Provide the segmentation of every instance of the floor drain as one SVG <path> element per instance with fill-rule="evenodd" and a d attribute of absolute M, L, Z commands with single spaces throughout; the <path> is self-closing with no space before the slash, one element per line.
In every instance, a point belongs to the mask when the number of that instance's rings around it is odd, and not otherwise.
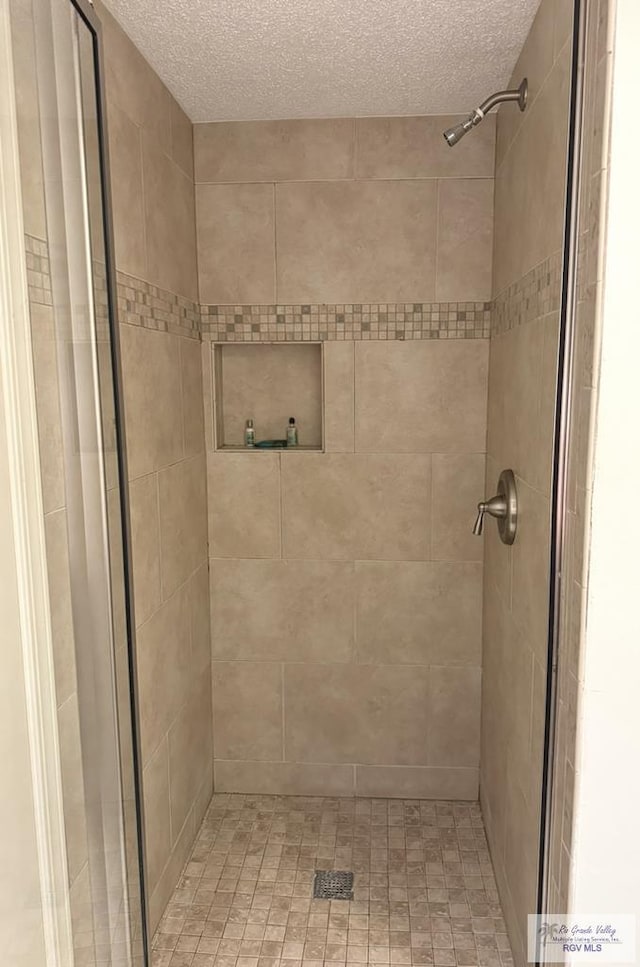
<path fill-rule="evenodd" d="M 320 899 L 353 900 L 353 890 L 354 876 L 353 872 L 341 871 L 328 871 L 316 870 L 314 878 L 313 897 Z"/>

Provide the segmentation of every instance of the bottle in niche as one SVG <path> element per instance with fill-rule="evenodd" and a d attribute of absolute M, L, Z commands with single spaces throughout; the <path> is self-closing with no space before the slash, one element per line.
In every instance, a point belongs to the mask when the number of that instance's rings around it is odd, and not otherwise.
<path fill-rule="evenodd" d="M 255 445 L 255 433 L 253 421 L 252 419 L 247 419 L 246 422 L 244 434 L 244 441 L 245 447 L 253 448 Z"/>
<path fill-rule="evenodd" d="M 294 447 L 298 445 L 298 430 L 296 425 L 295 418 L 291 417 L 287 428 L 287 447 Z"/>

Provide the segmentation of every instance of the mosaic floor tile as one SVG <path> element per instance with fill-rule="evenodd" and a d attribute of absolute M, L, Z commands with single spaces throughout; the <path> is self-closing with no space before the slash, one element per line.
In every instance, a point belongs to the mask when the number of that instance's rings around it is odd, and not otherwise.
<path fill-rule="evenodd" d="M 478 804 L 433 801 L 286 797 L 215 794 L 173 895 L 168 904 L 153 941 L 153 967 L 362 967 L 368 965 L 432 967 L 510 967 L 512 960 Z M 313 899 L 315 870 L 354 871 L 353 901 Z"/>

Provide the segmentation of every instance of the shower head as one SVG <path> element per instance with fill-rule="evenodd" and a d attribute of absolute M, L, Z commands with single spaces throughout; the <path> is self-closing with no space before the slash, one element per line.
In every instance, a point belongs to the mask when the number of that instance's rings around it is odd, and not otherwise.
<path fill-rule="evenodd" d="M 460 141 L 469 130 L 482 119 L 475 120 L 475 115 L 471 115 L 462 122 L 455 125 L 443 132 L 444 137 L 448 144 L 452 147 Z"/>
<path fill-rule="evenodd" d="M 517 89 L 501 91 L 490 96 L 463 121 L 444 131 L 443 135 L 448 144 L 452 147 L 459 142 L 466 133 L 479 124 L 493 107 L 500 103 L 508 101 L 517 101 L 520 111 L 525 111 L 527 102 L 528 86 L 527 78 L 525 78 Z"/>

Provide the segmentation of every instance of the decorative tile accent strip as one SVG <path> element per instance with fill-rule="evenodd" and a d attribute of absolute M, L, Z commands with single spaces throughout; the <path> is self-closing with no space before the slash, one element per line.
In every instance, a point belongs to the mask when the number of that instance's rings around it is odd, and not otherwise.
<path fill-rule="evenodd" d="M 455 303 L 351 304 L 267 305 L 201 305 L 203 336 L 216 342 L 362 340 L 468 339 L 489 338 L 491 304 L 486 302 L 461 302 Z"/>
<path fill-rule="evenodd" d="M 545 260 L 497 296 L 493 303 L 491 326 L 491 337 L 497 336 L 515 327 L 534 320 L 559 309 L 560 301 L 562 266 L 562 253 L 558 252 Z"/>
<path fill-rule="evenodd" d="M 25 243 L 28 292 L 29 302 L 51 306 L 52 300 L 50 270 L 47 241 L 25 234 Z"/>
<path fill-rule="evenodd" d="M 120 322 L 160 331 L 170 332 L 196 339 L 200 339 L 200 308 L 198 304 L 190 300 L 118 271 L 117 274 L 118 310 Z"/>
<path fill-rule="evenodd" d="M 468 339 L 493 337 L 559 309 L 562 271 L 561 253 L 555 253 L 502 292 L 493 302 L 271 305 L 202 305 L 119 271 L 117 275 L 118 310 L 120 322 L 198 339 L 201 335 L 215 342 L 261 342 L 284 341 Z M 25 242 L 30 302 L 52 306 L 50 270 L 47 242 L 26 234 Z M 95 276 L 98 323 L 106 320 L 106 284 L 102 265 L 97 265 Z"/>
<path fill-rule="evenodd" d="M 118 271 L 116 275 L 119 321 L 160 331 L 172 332 L 196 339 L 200 339 L 200 308 L 197 303 Z M 53 305 L 48 246 L 47 241 L 25 234 L 25 243 L 29 297 L 30 302 L 48 305 Z M 94 289 L 96 321 L 99 339 L 107 320 L 107 297 L 105 265 L 94 259 Z"/>

